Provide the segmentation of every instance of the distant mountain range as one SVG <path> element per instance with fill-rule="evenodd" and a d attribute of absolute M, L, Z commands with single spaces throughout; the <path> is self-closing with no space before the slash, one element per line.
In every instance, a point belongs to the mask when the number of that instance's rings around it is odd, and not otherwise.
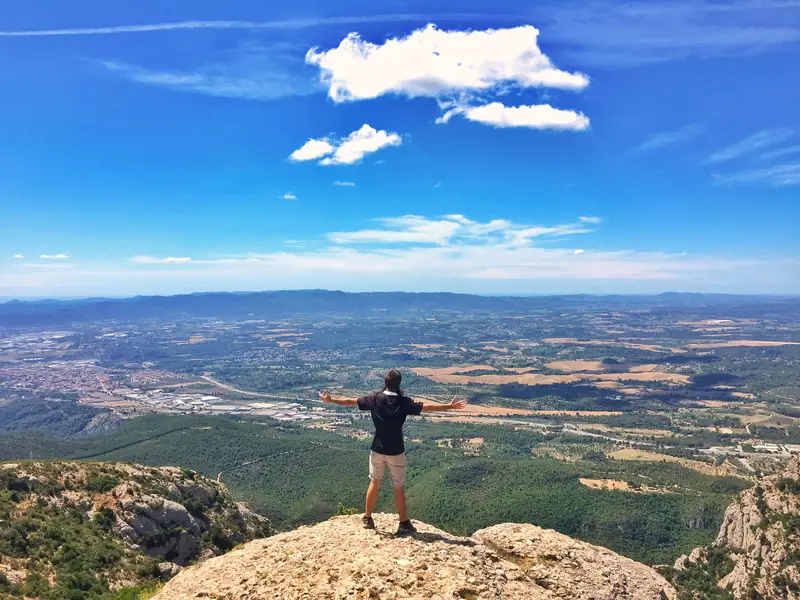
<path fill-rule="evenodd" d="M 394 292 L 354 293 L 320 290 L 298 290 L 293 291 L 203 293 L 169 296 L 140 296 L 123 299 L 92 298 L 75 300 L 8 301 L 0 304 L 0 326 L 53 326 L 79 322 L 103 321 L 166 320 L 186 318 L 281 318 L 294 315 L 363 314 L 379 312 L 397 314 L 438 312 L 443 311 L 463 312 L 468 311 L 522 313 L 544 310 L 591 308 L 629 308 L 639 306 L 650 310 L 688 308 L 699 309 L 724 306 L 727 314 L 734 316 L 738 307 L 747 308 L 751 316 L 754 305 L 771 312 L 800 311 L 800 298 L 794 297 L 669 293 L 647 296 L 610 295 L 606 296 L 580 295 L 518 297 L 484 296 L 448 293 L 416 293 Z"/>

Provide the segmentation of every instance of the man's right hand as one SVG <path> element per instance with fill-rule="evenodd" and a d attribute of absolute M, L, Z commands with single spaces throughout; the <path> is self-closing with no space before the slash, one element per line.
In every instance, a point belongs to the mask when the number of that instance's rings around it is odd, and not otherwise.
<path fill-rule="evenodd" d="M 462 400 L 458 400 L 458 395 L 454 396 L 449 405 L 450 408 L 456 410 L 464 409 L 467 404 L 467 399 Z"/>
<path fill-rule="evenodd" d="M 330 393 L 326 391 L 319 393 L 319 396 L 322 401 L 326 403 L 331 403 L 332 399 Z"/>

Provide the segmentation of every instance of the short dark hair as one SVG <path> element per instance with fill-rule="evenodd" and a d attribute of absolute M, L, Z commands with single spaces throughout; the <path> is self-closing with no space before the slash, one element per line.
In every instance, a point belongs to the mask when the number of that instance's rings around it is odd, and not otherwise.
<path fill-rule="evenodd" d="M 402 376 L 400 372 L 396 369 L 392 369 L 388 371 L 384 378 L 385 389 L 390 391 L 399 392 L 400 386 L 402 380 Z"/>

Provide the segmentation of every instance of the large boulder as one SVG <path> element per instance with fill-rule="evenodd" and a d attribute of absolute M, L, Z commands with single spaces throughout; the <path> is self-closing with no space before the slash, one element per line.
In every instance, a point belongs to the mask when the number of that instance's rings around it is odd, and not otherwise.
<path fill-rule="evenodd" d="M 504 524 L 480 531 L 470 538 L 454 536 L 419 522 L 417 535 L 397 538 L 392 534 L 397 522 L 393 515 L 376 514 L 377 531 L 363 530 L 359 516 L 335 517 L 326 522 L 249 543 L 237 550 L 181 571 L 152 600 L 188 600 L 198 598 L 229 600 L 276 598 L 284 600 L 364 598 L 438 600 L 466 598 L 474 600 L 671 600 L 677 596 L 669 583 L 650 568 L 609 551 L 530 525 Z"/>

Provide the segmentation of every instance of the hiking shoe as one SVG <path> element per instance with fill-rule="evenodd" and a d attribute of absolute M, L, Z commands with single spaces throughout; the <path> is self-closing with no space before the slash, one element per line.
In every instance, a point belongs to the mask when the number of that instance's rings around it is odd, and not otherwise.
<path fill-rule="evenodd" d="M 410 519 L 399 523 L 397 531 L 395 535 L 398 536 L 402 536 L 412 534 L 417 532 L 416 528 L 415 528 Z"/>
<path fill-rule="evenodd" d="M 362 523 L 364 528 L 367 529 L 376 529 L 375 524 L 373 518 L 370 516 L 363 516 L 362 519 Z"/>

